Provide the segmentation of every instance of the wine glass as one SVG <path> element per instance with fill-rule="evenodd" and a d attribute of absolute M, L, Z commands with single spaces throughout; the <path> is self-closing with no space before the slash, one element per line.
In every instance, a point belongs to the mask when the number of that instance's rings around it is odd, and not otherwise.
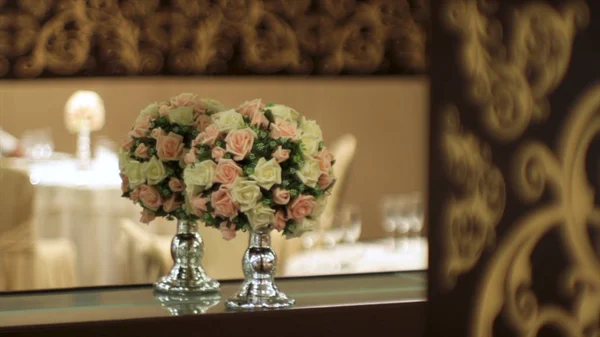
<path fill-rule="evenodd" d="M 353 244 L 357 242 L 361 234 L 362 228 L 362 222 L 360 210 L 359 206 L 353 205 L 346 205 L 342 211 L 344 224 L 345 232 L 342 240 L 346 243 Z"/>
<path fill-rule="evenodd" d="M 382 216 L 383 220 L 382 225 L 383 229 L 387 235 L 392 247 L 395 245 L 395 232 L 397 227 L 396 210 L 396 196 L 388 196 L 383 199 L 382 205 Z"/>

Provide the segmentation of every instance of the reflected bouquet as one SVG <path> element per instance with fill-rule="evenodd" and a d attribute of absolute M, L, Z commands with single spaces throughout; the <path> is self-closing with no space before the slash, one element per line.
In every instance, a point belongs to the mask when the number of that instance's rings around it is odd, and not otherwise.
<path fill-rule="evenodd" d="M 226 240 L 234 238 L 237 230 L 271 228 L 280 231 L 289 238 L 299 236 L 303 233 L 314 228 L 316 220 L 326 206 L 326 199 L 335 181 L 333 170 L 334 158 L 324 146 L 321 129 L 316 122 L 303 117 L 295 110 L 284 105 L 272 104 L 264 105 L 259 98 L 245 103 L 236 109 L 221 111 L 210 115 L 212 122 L 192 141 L 191 146 L 184 159 L 186 166 L 183 173 L 184 182 L 187 187 L 187 211 L 210 226 L 220 229 Z"/>
<path fill-rule="evenodd" d="M 186 188 L 183 179 L 183 170 L 185 166 L 182 158 L 189 150 L 193 141 L 212 121 L 210 115 L 224 110 L 223 105 L 217 101 L 208 99 L 199 99 L 196 94 L 184 93 L 170 99 L 168 102 L 152 103 L 142 110 L 133 125 L 124 143 L 119 150 L 119 165 L 122 182 L 122 196 L 130 199 L 135 203 L 139 203 L 143 208 L 140 221 L 147 224 L 157 216 L 186 220 L 192 220 L 182 206 L 185 204 L 184 192 Z"/>

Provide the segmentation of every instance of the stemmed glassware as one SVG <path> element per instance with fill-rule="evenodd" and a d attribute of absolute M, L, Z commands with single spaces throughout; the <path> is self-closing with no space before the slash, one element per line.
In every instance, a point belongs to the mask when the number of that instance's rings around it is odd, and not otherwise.
<path fill-rule="evenodd" d="M 387 196 L 382 203 L 383 221 L 382 226 L 384 230 L 388 235 L 391 246 L 394 250 L 405 246 L 409 237 L 421 234 L 423 227 L 423 208 L 420 193 L 414 193 L 412 194 Z"/>

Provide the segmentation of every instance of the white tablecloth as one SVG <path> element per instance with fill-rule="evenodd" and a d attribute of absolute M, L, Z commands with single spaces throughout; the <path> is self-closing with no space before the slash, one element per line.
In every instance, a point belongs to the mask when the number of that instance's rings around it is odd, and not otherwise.
<path fill-rule="evenodd" d="M 36 204 L 35 217 L 38 236 L 42 238 L 68 238 L 77 248 L 79 286 L 88 286 L 112 284 L 119 282 L 119 278 L 114 249 L 119 233 L 119 218 L 124 217 L 138 219 L 140 208 L 121 196 L 120 180 L 116 158 L 104 158 L 95 162 L 90 171 L 79 171 L 74 160 L 50 161 L 29 165 L 30 182 L 36 186 Z"/>
<path fill-rule="evenodd" d="M 342 244 L 330 249 L 322 248 L 302 252 L 289 258 L 284 267 L 283 276 L 309 276 L 339 274 L 347 274 L 394 271 L 419 270 L 426 270 L 428 266 L 428 255 L 427 240 L 423 238 L 406 238 L 396 240 L 395 247 L 391 246 L 390 242 L 384 241 L 365 243 L 361 242 L 353 244 Z"/>

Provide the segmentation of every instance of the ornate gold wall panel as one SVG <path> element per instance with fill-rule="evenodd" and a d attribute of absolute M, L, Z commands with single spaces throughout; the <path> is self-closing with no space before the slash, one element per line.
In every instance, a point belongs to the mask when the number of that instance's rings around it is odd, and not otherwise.
<path fill-rule="evenodd" d="M 445 0 L 432 7 L 431 94 L 432 104 L 430 161 L 441 165 L 432 165 L 430 172 L 429 221 L 430 227 L 429 336 L 489 337 L 494 336 L 600 336 L 600 1 L 534 0 L 529 1 Z"/>
<path fill-rule="evenodd" d="M 420 73 L 425 69 L 425 51 L 428 20 L 427 0 L 127 0 L 1 0 L 0 5 L 0 78 L 23 78 L 101 75 L 209 74 L 395 74 Z"/>

